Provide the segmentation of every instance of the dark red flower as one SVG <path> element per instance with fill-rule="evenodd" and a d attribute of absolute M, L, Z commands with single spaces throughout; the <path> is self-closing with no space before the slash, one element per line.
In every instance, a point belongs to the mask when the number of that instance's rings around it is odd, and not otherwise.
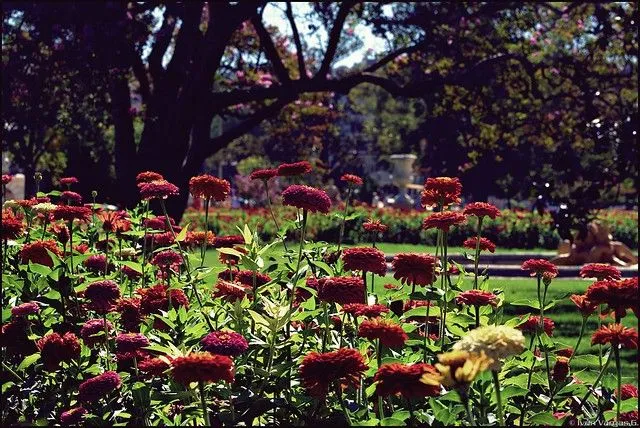
<path fill-rule="evenodd" d="M 394 278 L 401 281 L 404 285 L 406 283 L 424 286 L 432 284 L 435 279 L 435 274 L 436 258 L 432 255 L 412 253 L 399 253 L 394 256 L 392 263 L 392 267 L 394 271 Z"/>
<path fill-rule="evenodd" d="M 66 245 L 66 244 L 69 240 L 70 236 L 69 235 L 69 231 L 66 225 L 62 224 L 55 223 L 51 225 L 51 232 L 56 235 L 56 237 L 61 244 Z"/>
<path fill-rule="evenodd" d="M 102 229 L 107 232 L 116 233 L 121 233 L 130 230 L 131 224 L 129 220 L 125 218 L 121 212 L 113 211 L 103 211 L 98 214 L 98 218 L 102 223 Z"/>
<path fill-rule="evenodd" d="M 363 227 L 365 231 L 373 233 L 384 233 L 388 231 L 388 226 L 382 224 L 379 220 L 369 219 L 364 223 L 363 222 Z"/>
<path fill-rule="evenodd" d="M 171 366 L 164 358 L 155 357 L 157 358 L 150 358 L 144 359 L 138 362 L 138 367 L 139 371 L 151 377 L 162 377 L 165 373 Z"/>
<path fill-rule="evenodd" d="M 362 186 L 363 182 L 362 178 L 356 175 L 352 174 L 345 174 L 341 176 L 340 180 L 354 186 Z"/>
<path fill-rule="evenodd" d="M 40 306 L 35 302 L 26 302 L 12 308 L 11 313 L 12 317 L 26 317 L 29 315 L 34 315 L 40 312 Z"/>
<path fill-rule="evenodd" d="M 366 319 L 360 324 L 358 336 L 370 339 L 370 340 L 379 339 L 381 344 L 390 348 L 401 348 L 408 338 L 402 327 L 391 320 L 380 318 Z"/>
<path fill-rule="evenodd" d="M 83 417 L 88 411 L 81 406 L 77 406 L 79 407 L 72 408 L 68 410 L 61 413 L 60 418 L 60 424 L 64 426 L 78 426 L 82 425 Z"/>
<path fill-rule="evenodd" d="M 480 251 L 488 251 L 494 254 L 496 246 L 493 242 L 486 238 L 482 237 L 480 240 Z M 463 244 L 463 247 L 470 249 L 475 251 L 478 240 L 477 237 L 472 237 L 465 240 Z"/>
<path fill-rule="evenodd" d="M 236 245 L 244 245 L 244 238 L 240 235 L 230 235 L 228 236 L 216 236 L 213 243 L 213 248 L 232 248 Z"/>
<path fill-rule="evenodd" d="M 232 302 L 243 299 L 246 294 L 251 291 L 251 287 L 241 284 L 220 279 L 218 279 L 214 289 L 213 297 L 220 298 L 227 301 Z"/>
<path fill-rule="evenodd" d="M 592 345 L 596 344 L 600 344 L 604 345 L 608 343 L 614 346 L 620 345 L 624 348 L 631 349 L 637 349 L 638 345 L 638 334 L 636 330 L 632 328 L 627 328 L 620 324 L 611 324 L 609 325 L 600 327 L 592 336 Z"/>
<path fill-rule="evenodd" d="M 172 362 L 172 376 L 178 382 L 187 385 L 192 382 L 217 382 L 221 380 L 232 383 L 234 379 L 234 371 L 233 362 L 229 357 L 220 355 L 213 355 L 207 352 L 202 353 L 193 353 L 189 355 L 175 358 Z"/>
<path fill-rule="evenodd" d="M 172 250 L 167 250 L 156 253 L 151 259 L 150 263 L 163 269 L 175 267 L 179 267 L 183 262 L 182 256 L 178 253 Z"/>
<path fill-rule="evenodd" d="M 72 186 L 70 185 L 75 184 L 79 183 L 79 180 L 75 177 L 64 177 L 59 179 L 59 181 L 61 185 Z"/>
<path fill-rule="evenodd" d="M 328 213 L 331 207 L 331 200 L 325 191 L 308 186 L 302 185 L 291 185 L 282 192 L 282 200 L 283 205 L 292 206 L 312 212 Z"/>
<path fill-rule="evenodd" d="M 135 280 L 141 277 L 142 275 L 141 273 L 130 267 L 125 265 L 121 267 L 121 270 L 124 275 L 130 280 Z"/>
<path fill-rule="evenodd" d="M 80 205 L 82 202 L 82 196 L 79 194 L 75 192 L 71 191 L 63 191 L 60 195 L 60 200 L 68 205 Z"/>
<path fill-rule="evenodd" d="M 614 311 L 619 318 L 626 316 L 626 309 L 632 309 L 637 316 L 640 303 L 640 298 L 638 284 L 638 277 L 616 281 L 608 280 L 598 281 L 589 286 L 586 293 L 586 298 L 594 304 L 608 304 L 608 310 Z"/>
<path fill-rule="evenodd" d="M 168 290 L 167 286 L 160 284 L 158 284 L 148 288 L 136 290 L 141 296 L 140 307 L 140 311 L 142 315 L 157 314 L 161 311 L 169 311 L 169 296 L 171 296 L 171 306 L 175 309 L 179 308 L 180 306 L 189 307 L 189 302 L 183 291 L 179 289 L 174 289 Z"/>
<path fill-rule="evenodd" d="M 245 338 L 241 334 L 231 331 L 215 331 L 208 334 L 201 340 L 201 344 L 204 350 L 213 354 L 230 356 L 235 357 L 245 352 L 248 348 L 248 344 Z"/>
<path fill-rule="evenodd" d="M 195 232 L 188 231 L 184 243 L 190 248 L 201 248 L 206 239 L 206 248 L 212 248 L 215 240 L 215 235 L 210 231 L 205 232 L 203 231 L 193 231 Z"/>
<path fill-rule="evenodd" d="M 30 262 L 52 267 L 53 265 L 53 261 L 47 250 L 54 254 L 60 256 L 61 252 L 54 240 L 46 240 L 44 241 L 35 241 L 23 246 L 20 253 L 22 263 L 27 264 Z"/>
<path fill-rule="evenodd" d="M 342 305 L 350 303 L 361 303 L 365 301 L 365 292 L 363 280 L 359 277 L 326 277 L 318 280 L 318 299 L 325 302 L 333 302 Z"/>
<path fill-rule="evenodd" d="M 308 173 L 312 171 L 312 166 L 309 162 L 305 161 L 298 161 L 300 162 L 290 163 L 291 164 L 283 163 L 277 167 L 277 171 L 279 176 L 295 176 L 304 174 Z"/>
<path fill-rule="evenodd" d="M 167 225 L 167 221 L 165 216 L 157 216 L 159 217 L 150 218 L 143 220 L 143 226 L 150 229 L 164 231 L 171 231 Z M 169 222 L 173 229 L 175 226 L 175 220 L 169 216 Z"/>
<path fill-rule="evenodd" d="M 82 327 L 80 332 L 80 336 L 81 336 L 85 345 L 89 347 L 93 347 L 100 344 L 104 343 L 106 341 L 105 330 L 105 324 L 102 318 L 92 319 L 85 322 Z M 113 326 L 111 322 L 107 320 L 106 325 L 106 330 L 110 332 L 113 330 Z"/>
<path fill-rule="evenodd" d="M 357 317 L 358 316 L 364 316 L 370 318 L 374 318 L 380 316 L 381 314 L 389 312 L 389 308 L 383 305 L 377 304 L 371 305 L 360 303 L 350 303 L 352 304 L 347 304 L 342 307 L 342 311 Z"/>
<path fill-rule="evenodd" d="M 141 299 L 137 298 L 131 298 L 127 299 L 120 299 L 117 304 L 116 310 L 120 315 L 120 322 L 125 330 L 131 332 L 138 331 L 142 320 L 142 315 L 140 311 Z"/>
<path fill-rule="evenodd" d="M 552 373 L 552 377 L 555 382 L 561 382 L 565 380 L 569 372 L 569 358 L 561 356 L 556 356 L 556 362 L 553 368 Z"/>
<path fill-rule="evenodd" d="M 409 364 L 392 363 L 390 364 L 384 364 L 379 367 L 374 377 L 374 381 L 377 382 L 376 389 L 376 393 L 381 396 L 396 395 L 401 395 L 406 398 L 429 397 L 440 395 L 440 385 L 423 384 L 420 380 L 424 374 L 432 374 L 437 375 L 438 371 L 431 365 L 423 363 Z"/>
<path fill-rule="evenodd" d="M 439 212 L 433 213 L 428 217 L 424 219 L 422 224 L 422 228 L 426 230 L 433 228 L 435 228 L 448 232 L 451 226 L 462 224 L 466 221 L 466 217 L 463 213 L 448 211 L 443 212 Z"/>
<path fill-rule="evenodd" d="M 496 308 L 497 304 L 497 296 L 490 292 L 482 290 L 468 290 L 460 293 L 456 298 L 456 303 L 462 305 L 477 306 L 475 307 L 490 305 Z"/>
<path fill-rule="evenodd" d="M 221 179 L 207 174 L 196 176 L 191 178 L 189 182 L 189 189 L 194 198 L 212 199 L 216 201 L 224 201 L 228 196 L 231 189 L 230 184 L 227 180 Z"/>
<path fill-rule="evenodd" d="M 542 259 L 528 259 L 522 264 L 521 269 L 524 270 L 529 271 L 531 276 L 542 275 L 545 273 L 550 273 L 556 275 L 558 274 L 558 268 L 552 263 L 546 260 Z"/>
<path fill-rule="evenodd" d="M 89 308 L 100 314 L 104 314 L 112 311 L 115 309 L 115 305 L 120 297 L 120 290 L 118 284 L 110 280 L 104 280 L 90 283 L 84 293 L 84 297 L 90 301 Z"/>
<path fill-rule="evenodd" d="M 593 303 L 589 300 L 588 300 L 586 295 L 579 295 L 573 294 L 575 295 L 570 296 L 570 300 L 574 303 L 581 313 L 583 317 L 587 317 L 594 313 L 597 308 L 597 304 Z"/>
<path fill-rule="evenodd" d="M 128 352 L 134 352 L 139 350 L 144 347 L 149 346 L 150 343 L 147 337 L 139 333 L 119 333 L 116 338 L 116 348 L 117 352 L 127 353 Z"/>
<path fill-rule="evenodd" d="M 556 355 L 564 357 L 571 358 L 574 353 L 574 349 L 569 347 L 570 348 L 559 349 L 561 350 L 556 351 Z"/>
<path fill-rule="evenodd" d="M 166 199 L 170 196 L 175 196 L 179 194 L 179 188 L 173 184 L 165 180 L 156 180 L 154 181 L 146 182 L 138 187 L 143 200 L 160 199 Z"/>
<path fill-rule="evenodd" d="M 79 357 L 81 349 L 81 345 L 74 333 L 67 332 L 63 335 L 56 333 L 49 334 L 38 340 L 37 345 L 41 355 L 41 360 L 46 370 L 51 371 L 57 370 L 62 362 L 69 362 Z"/>
<path fill-rule="evenodd" d="M 2 215 L 0 225 L 0 238 L 3 240 L 15 239 L 21 236 L 24 230 L 24 226 L 21 218 L 16 217 L 11 210 L 2 210 Z"/>
<path fill-rule="evenodd" d="M 162 175 L 156 172 L 150 171 L 140 172 L 136 177 L 136 181 L 138 185 L 142 184 L 143 183 L 147 183 L 153 181 L 157 181 L 165 179 Z"/>
<path fill-rule="evenodd" d="M 584 278 L 594 278 L 598 281 L 607 280 L 619 280 L 621 277 L 621 273 L 619 269 L 613 266 L 607 264 L 597 263 L 591 263 L 583 266 L 580 271 L 580 276 Z"/>
<path fill-rule="evenodd" d="M 257 287 L 261 286 L 273 280 L 267 275 L 256 271 L 256 272 L 249 270 L 242 270 L 234 272 L 230 272 L 229 270 L 224 270 L 218 274 L 218 278 L 227 281 L 235 281 L 240 283 L 244 285 L 253 287 L 253 282 L 254 274 L 255 272 L 255 281 Z"/>
<path fill-rule="evenodd" d="M 442 177 L 435 178 L 428 178 L 424 185 L 424 189 L 421 195 L 421 200 L 422 206 L 447 206 L 447 205 L 460 203 L 460 197 L 462 186 L 458 178 Z"/>
<path fill-rule="evenodd" d="M 500 211 L 498 208 L 491 204 L 483 202 L 475 202 L 467 205 L 464 209 L 464 214 L 471 215 L 481 218 L 485 216 L 490 217 L 492 220 L 501 215 Z"/>
<path fill-rule="evenodd" d="M 324 353 L 312 352 L 305 356 L 302 361 L 300 367 L 300 377 L 303 385 L 309 394 L 319 397 L 324 397 L 327 393 L 330 385 L 334 382 L 339 382 L 338 388 L 342 385 L 357 387 L 364 373 L 368 368 L 364 361 L 363 357 L 358 350 L 354 349 L 341 348 L 336 351 Z"/>
<path fill-rule="evenodd" d="M 639 414 L 638 410 L 632 410 L 632 411 L 621 413 L 619 419 L 618 417 L 618 421 L 623 422 L 628 422 L 637 424 L 640 419 L 639 418 Z"/>
<path fill-rule="evenodd" d="M 69 221 L 69 222 L 74 220 L 87 221 L 90 219 L 92 212 L 89 208 L 82 206 L 58 205 L 53 212 L 54 219 L 59 220 Z"/>
<path fill-rule="evenodd" d="M 2 347 L 6 348 L 8 355 L 28 355 L 38 351 L 33 341 L 29 339 L 28 329 L 30 324 L 27 318 L 20 317 L 2 325 L 0 339 L 0 343 Z"/>
<path fill-rule="evenodd" d="M 78 400 L 82 402 L 94 403 L 103 398 L 120 387 L 121 383 L 120 375 L 113 371 L 108 371 L 106 372 L 82 382 L 79 387 L 79 391 Z"/>
<path fill-rule="evenodd" d="M 635 385 L 629 384 L 624 384 L 622 385 L 621 386 L 621 398 L 622 400 L 626 400 L 632 398 L 637 398 L 638 396 L 638 389 Z"/>
<path fill-rule="evenodd" d="M 344 263 L 344 269 L 353 271 L 372 272 L 381 276 L 386 276 L 387 268 L 385 254 L 381 251 L 377 249 L 369 247 L 361 247 L 359 248 L 348 248 L 343 251 L 342 256 Z"/>
<path fill-rule="evenodd" d="M 278 170 L 276 169 L 257 169 L 259 170 L 254 170 L 249 176 L 251 180 L 262 180 L 267 181 L 272 178 L 278 176 Z"/>
<path fill-rule="evenodd" d="M 154 247 L 167 247 L 173 244 L 175 241 L 172 231 L 161 233 L 153 233 L 148 235 L 147 238 L 150 238 L 152 242 Z"/>
<path fill-rule="evenodd" d="M 540 326 L 540 317 L 536 315 L 531 315 L 525 322 L 521 324 L 517 327 L 524 332 L 529 333 L 534 333 L 539 330 Z M 548 336 L 552 336 L 555 324 L 550 318 L 544 317 L 543 322 L 543 327 L 544 331 Z"/>
<path fill-rule="evenodd" d="M 13 176 L 9 174 L 2 174 L 1 181 L 2 181 L 2 185 L 5 185 L 9 183 L 13 178 Z"/>
<path fill-rule="evenodd" d="M 96 273 L 100 273 L 105 271 L 106 266 L 107 262 L 106 254 L 96 254 L 90 256 L 82 262 L 87 269 Z M 114 266 L 110 265 L 110 269 Z"/>
<path fill-rule="evenodd" d="M 240 256 L 222 251 L 219 251 L 219 260 L 221 264 L 234 266 L 238 264 L 240 260 Z M 247 254 L 248 252 L 244 247 L 236 246 L 232 248 L 239 253 L 243 254 Z"/>

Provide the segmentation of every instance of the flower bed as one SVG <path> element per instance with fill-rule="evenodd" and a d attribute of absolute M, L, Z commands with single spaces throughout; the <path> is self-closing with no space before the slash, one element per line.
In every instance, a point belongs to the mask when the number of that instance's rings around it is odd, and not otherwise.
<path fill-rule="evenodd" d="M 537 298 L 515 301 L 519 316 L 506 317 L 504 291 L 479 274 L 477 262 L 472 272 L 450 262 L 447 250 L 458 239 L 467 240 L 476 262 L 481 251 L 490 251 L 492 223 L 501 214 L 489 204 L 475 203 L 453 212 L 461 191 L 457 179 L 441 178 L 426 182 L 422 202 L 444 209 L 424 219 L 412 214 L 415 236 L 420 229 L 436 234 L 437 255 L 402 253 L 393 257 L 393 276 L 401 285 L 379 284 L 386 273 L 384 254 L 369 246 L 340 251 L 345 217 L 327 215 L 331 201 L 322 190 L 299 185 L 284 189 L 284 202 L 298 214 L 292 218 L 266 211 L 262 218 L 292 230 L 299 241 L 288 244 L 284 252 L 259 236 L 258 228 L 246 225 L 228 236 L 195 227 L 197 222 L 181 227 L 166 215 L 164 200 L 176 194 L 177 188 L 152 172 L 138 175 L 142 203 L 132 211 L 106 212 L 93 205 L 81 205 L 81 196 L 68 191 L 10 203 L 2 213 L 2 384 L 3 396 L 2 425 L 247 425 L 419 425 L 555 425 L 638 421 L 637 387 L 621 376 L 621 359 L 637 364 L 638 333 L 620 322 L 639 313 L 638 278 L 622 280 L 616 268 L 600 265 L 586 266 L 581 273 L 594 281 L 582 295 L 551 297 L 558 268 L 546 260 L 526 260 L 521 269 L 537 288 Z M 555 324 L 547 312 L 557 304 L 570 302 L 583 321 L 574 348 L 589 339 L 601 355 L 574 355 L 572 348 L 553 339 Z M 229 182 L 202 175 L 191 180 L 191 192 L 208 204 L 228 198 Z M 313 242 L 323 235 L 313 225 L 332 220 L 338 229 L 337 246 Z M 203 259 L 207 248 L 216 248 L 222 267 L 207 266 Z M 303 175 L 308 169 L 304 163 L 286 165 L 280 173 Z M 595 318 L 602 324 L 590 338 L 584 334 L 586 322 Z M 382 223 L 368 222 L 367 233 L 386 233 Z M 149 213 L 149 201 L 159 204 L 165 215 L 157 217 Z M 210 221 L 221 226 L 226 220 L 217 212 Z M 359 177 L 348 176 L 350 186 L 360 186 Z M 265 183 L 275 174 L 256 174 Z"/>

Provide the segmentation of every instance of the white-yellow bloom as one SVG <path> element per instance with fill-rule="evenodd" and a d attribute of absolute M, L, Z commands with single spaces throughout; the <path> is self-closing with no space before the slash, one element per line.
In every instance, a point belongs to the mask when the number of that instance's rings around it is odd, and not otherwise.
<path fill-rule="evenodd" d="M 56 205 L 52 203 L 48 202 L 43 202 L 37 204 L 33 206 L 33 210 L 34 210 L 39 213 L 43 214 L 47 214 L 54 211 L 56 209 Z"/>
<path fill-rule="evenodd" d="M 501 360 L 509 356 L 520 354 L 524 349 L 525 339 L 521 331 L 507 326 L 483 326 L 470 331 L 453 346 L 453 350 L 459 350 L 477 354 L 485 353 L 493 362 L 490 367 L 491 370 L 499 370 L 502 364 Z"/>

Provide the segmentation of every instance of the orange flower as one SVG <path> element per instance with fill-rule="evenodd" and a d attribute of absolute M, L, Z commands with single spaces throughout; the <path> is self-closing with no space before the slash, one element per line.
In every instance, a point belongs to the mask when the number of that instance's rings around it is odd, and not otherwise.
<path fill-rule="evenodd" d="M 460 203 L 460 197 L 462 186 L 458 178 L 442 177 L 435 178 L 428 178 L 424 185 L 424 189 L 421 196 L 421 202 L 423 206 L 447 206 L 447 205 Z"/>
<path fill-rule="evenodd" d="M 359 326 L 358 336 L 370 339 L 370 340 L 379 339 L 381 344 L 390 348 L 401 348 L 404 344 L 408 337 L 401 326 L 388 319 L 378 318 L 364 320 Z"/>
<path fill-rule="evenodd" d="M 570 300 L 575 304 L 581 313 L 584 318 L 592 314 L 596 309 L 597 305 L 588 300 L 586 295 L 579 295 L 573 294 L 575 295 L 570 296 Z"/>
<path fill-rule="evenodd" d="M 613 346 L 621 345 L 623 348 L 632 349 L 637 349 L 638 345 L 638 334 L 636 330 L 632 328 L 627 328 L 619 324 L 611 324 L 607 326 L 603 326 L 592 335 L 592 345 L 597 344 L 605 344 L 609 343 Z"/>
<path fill-rule="evenodd" d="M 358 350 L 354 349 L 341 348 L 336 351 L 324 353 L 312 352 L 305 356 L 300 367 L 300 377 L 304 386 L 310 395 L 324 397 L 327 393 L 331 383 L 336 382 L 350 386 L 357 386 L 364 373 L 368 368 L 364 361 L 363 357 Z"/>
<path fill-rule="evenodd" d="M 440 392 L 440 384 L 427 384 L 420 381 L 424 374 L 429 374 L 438 375 L 439 373 L 433 366 L 425 363 L 407 364 L 391 363 L 393 364 L 383 364 L 377 371 L 374 377 L 374 381 L 377 382 L 376 390 L 377 394 L 382 396 L 393 395 L 401 395 L 407 398 L 438 396 Z"/>
<path fill-rule="evenodd" d="M 229 357 L 220 355 L 214 355 L 208 352 L 194 353 L 189 355 L 175 358 L 172 362 L 172 376 L 178 382 L 187 385 L 192 382 L 216 382 L 223 380 L 229 383 L 233 382 L 234 378 L 234 371 L 233 362 Z"/>
<path fill-rule="evenodd" d="M 422 224 L 422 228 L 426 230 L 433 228 L 435 228 L 448 232 L 451 226 L 462 224 L 466 221 L 466 216 L 461 213 L 449 211 L 439 212 L 431 214 L 430 216 L 424 219 Z"/>
<path fill-rule="evenodd" d="M 404 284 L 406 283 L 425 286 L 433 283 L 435 279 L 435 273 L 436 257 L 427 254 L 405 253 L 398 253 L 394 258 L 392 262 L 392 267 L 394 271 L 394 278 L 399 280 Z"/>

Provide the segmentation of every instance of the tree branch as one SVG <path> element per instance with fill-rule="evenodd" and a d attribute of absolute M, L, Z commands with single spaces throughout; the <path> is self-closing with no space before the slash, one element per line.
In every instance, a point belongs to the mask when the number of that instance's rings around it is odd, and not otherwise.
<path fill-rule="evenodd" d="M 146 68 L 142 61 L 141 57 L 136 53 L 132 46 L 131 48 L 132 52 L 132 68 L 135 76 L 139 83 L 140 87 L 140 91 L 143 101 L 146 105 L 150 101 L 151 93 L 149 81 Z"/>
<path fill-rule="evenodd" d="M 342 2 L 333 26 L 329 35 L 329 40 L 323 61 L 317 74 L 320 78 L 324 78 L 329 70 L 334 57 L 336 53 L 344 23 L 351 9 L 357 2 L 351 0 Z"/>
<path fill-rule="evenodd" d="M 161 27 L 155 35 L 154 34 L 155 40 L 151 52 L 148 57 L 149 71 L 152 77 L 154 86 L 155 87 L 160 79 L 163 71 L 162 60 L 171 41 L 176 22 L 175 18 L 165 11 L 165 13 Z"/>
<path fill-rule="evenodd" d="M 257 14 L 251 17 L 251 21 L 259 37 L 266 56 L 272 64 L 274 71 L 280 82 L 284 83 L 291 80 L 287 70 L 284 65 L 269 33 L 263 24 L 261 19 Z"/>
<path fill-rule="evenodd" d="M 418 43 L 411 46 L 405 47 L 392 52 L 382 58 L 375 63 L 369 66 L 362 71 L 366 72 L 374 72 L 388 63 L 392 61 L 402 54 L 414 52 L 418 50 L 422 47 L 422 43 Z"/>
<path fill-rule="evenodd" d="M 292 28 L 293 37 L 296 48 L 297 59 L 300 78 L 305 79 L 307 78 L 306 66 L 305 64 L 302 44 L 300 36 L 294 17 L 291 2 L 286 2 L 286 15 L 289 21 Z"/>

